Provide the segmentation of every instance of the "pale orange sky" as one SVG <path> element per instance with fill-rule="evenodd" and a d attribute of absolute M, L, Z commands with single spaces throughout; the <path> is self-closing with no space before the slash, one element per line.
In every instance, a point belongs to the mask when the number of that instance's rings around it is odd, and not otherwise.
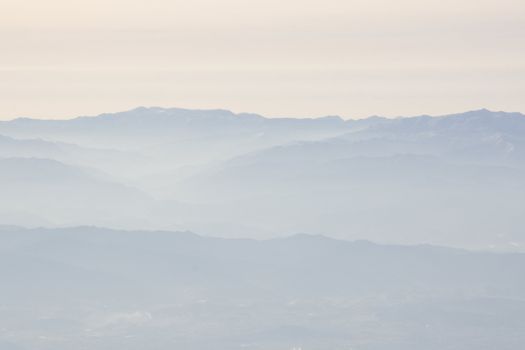
<path fill-rule="evenodd" d="M 46 0 L 12 1 L 0 0 L 0 119 L 28 116 L 40 118 L 63 118 L 129 109 L 140 105 L 195 108 L 222 108 L 259 113 L 270 116 L 317 116 L 337 114 L 347 118 L 377 114 L 388 116 L 447 113 L 482 108 L 525 112 L 525 2 L 506 0 L 427 1 L 401 0 L 344 1 L 338 0 L 257 0 L 189 1 L 167 0 Z"/>

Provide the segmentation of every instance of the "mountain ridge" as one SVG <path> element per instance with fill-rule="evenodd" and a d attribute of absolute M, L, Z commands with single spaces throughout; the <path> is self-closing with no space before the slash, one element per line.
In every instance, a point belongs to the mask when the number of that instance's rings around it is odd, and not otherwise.
<path fill-rule="evenodd" d="M 278 120 L 282 119 L 287 120 L 309 120 L 330 119 L 339 120 L 347 122 L 370 120 L 392 120 L 422 118 L 448 118 L 460 116 L 475 117 L 484 116 L 486 117 L 495 115 L 502 116 L 506 115 L 515 116 L 525 116 L 525 114 L 518 112 L 509 112 L 501 110 L 491 110 L 484 108 L 469 110 L 462 112 L 443 114 L 432 114 L 434 115 L 425 114 L 405 116 L 387 117 L 376 115 L 371 115 L 367 117 L 354 119 L 353 117 L 345 118 L 338 115 L 331 115 L 311 117 L 300 117 L 294 118 L 283 116 L 268 117 L 257 113 L 247 112 L 236 112 L 226 109 L 196 109 L 176 107 L 166 107 L 152 106 L 150 107 L 140 106 L 128 110 L 106 113 L 102 113 L 97 115 L 79 116 L 62 119 L 46 119 L 27 117 L 17 117 L 6 120 L 0 120 L 0 123 L 4 123 L 17 122 L 22 123 L 33 122 L 68 122 L 77 120 L 113 118 L 130 116 L 134 113 L 138 113 L 142 114 L 149 113 L 155 113 L 159 114 L 172 113 L 192 114 L 196 115 L 201 114 L 213 114 L 225 117 L 236 117 L 245 118 Z"/>
<path fill-rule="evenodd" d="M 12 202 L 5 201 L 2 219 L 11 224 L 23 222 L 15 209 L 33 208 L 31 215 L 48 214 L 34 223 L 54 223 L 59 226 L 94 223 L 119 228 L 133 228 L 129 220 L 131 211 L 138 228 L 159 229 L 187 229 L 209 235 L 261 237 L 273 237 L 294 232 L 324 233 L 333 237 L 403 243 L 425 242 L 462 247 L 506 247 L 510 250 L 525 249 L 521 230 L 523 214 L 519 204 L 525 191 L 525 117 L 519 113 L 495 112 L 484 109 L 439 117 L 421 116 L 393 119 L 374 117 L 362 120 L 345 120 L 331 116 L 316 119 L 268 118 L 253 114 L 238 114 L 225 110 L 197 110 L 140 107 L 129 111 L 63 121 L 21 121 L 0 123 L 0 157 L 47 158 L 76 166 L 96 169 L 108 174 L 117 182 L 145 193 L 152 200 L 145 200 L 119 192 L 111 208 L 100 212 L 100 204 L 84 205 L 85 199 L 97 195 L 96 203 L 109 201 L 99 185 L 81 193 L 72 181 L 59 187 L 62 200 L 81 210 L 65 217 L 50 213 L 44 203 L 37 209 L 31 203 L 40 202 L 42 193 L 49 193 L 49 184 L 21 183 L 17 191 L 29 192 L 29 197 L 11 195 Z M 47 140 L 53 150 L 58 144 L 65 154 L 46 150 Z M 20 179 L 27 179 L 27 171 L 21 168 Z M 30 138 L 46 141 L 15 141 Z M 109 211 L 115 219 L 108 223 Z"/>

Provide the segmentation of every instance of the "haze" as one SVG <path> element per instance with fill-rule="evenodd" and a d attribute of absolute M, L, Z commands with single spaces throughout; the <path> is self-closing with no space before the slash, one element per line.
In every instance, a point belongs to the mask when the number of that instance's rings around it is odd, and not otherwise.
<path fill-rule="evenodd" d="M 21 2 L 0 2 L 0 120 L 24 116 L 55 119 L 127 109 L 140 105 L 183 106 L 191 108 L 227 108 L 238 112 L 252 111 L 271 116 L 318 116 L 335 114 L 348 118 L 358 118 L 376 114 L 387 116 L 448 113 L 485 107 L 495 110 L 525 111 L 525 66 L 525 4 L 521 1 L 333 1 L 218 1 L 203 0 L 190 2 L 158 0 L 142 1 L 67 1 L 61 0 L 41 1 L 32 0 Z"/>
<path fill-rule="evenodd" d="M 343 119 L 335 117 L 310 119 L 268 118 L 253 114 L 236 114 L 226 110 L 196 110 L 142 107 L 127 111 L 61 121 L 26 119 L 0 122 L 0 350 L 176 350 L 444 350 L 515 350 L 525 348 L 525 206 L 525 114 L 478 110 L 438 117 Z"/>

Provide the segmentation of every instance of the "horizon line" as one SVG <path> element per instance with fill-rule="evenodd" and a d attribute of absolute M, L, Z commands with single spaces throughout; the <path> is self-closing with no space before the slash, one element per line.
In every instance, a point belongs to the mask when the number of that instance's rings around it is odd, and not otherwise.
<path fill-rule="evenodd" d="M 250 115 L 267 119 L 284 119 L 313 120 L 327 118 L 338 118 L 344 121 L 352 121 L 363 120 L 372 118 L 397 119 L 425 117 L 438 118 L 470 113 L 481 113 L 486 112 L 492 113 L 519 114 L 523 115 L 523 113 L 518 111 L 492 110 L 484 107 L 475 109 L 471 109 L 460 112 L 456 112 L 444 114 L 425 114 L 409 115 L 385 116 L 374 114 L 363 117 L 352 118 L 339 115 L 304 116 L 302 117 L 278 116 L 269 116 L 252 112 L 235 112 L 226 108 L 196 108 L 174 107 L 150 106 L 140 105 L 134 108 L 108 112 L 104 112 L 94 115 L 80 115 L 63 118 L 58 118 L 22 116 L 5 119 L 0 118 L 0 122 L 11 122 L 19 120 L 52 121 L 70 121 L 83 118 L 94 118 L 131 112 L 139 110 L 161 110 L 165 111 L 174 110 L 199 112 L 226 112 L 238 116 Z"/>

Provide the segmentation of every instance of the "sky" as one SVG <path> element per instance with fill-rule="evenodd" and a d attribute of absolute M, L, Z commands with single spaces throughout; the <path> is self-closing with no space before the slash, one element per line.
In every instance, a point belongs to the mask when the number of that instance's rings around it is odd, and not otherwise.
<path fill-rule="evenodd" d="M 521 0 L 395 0 L 220 0 L 45 0 L 0 0 L 0 120 L 24 117 L 58 119 L 131 109 L 138 106 L 229 109 L 238 112 L 252 112 L 270 116 L 308 117 L 338 115 L 347 118 L 360 118 L 375 115 L 391 117 L 425 114 L 437 115 L 482 108 L 525 112 L 525 1 Z"/>

